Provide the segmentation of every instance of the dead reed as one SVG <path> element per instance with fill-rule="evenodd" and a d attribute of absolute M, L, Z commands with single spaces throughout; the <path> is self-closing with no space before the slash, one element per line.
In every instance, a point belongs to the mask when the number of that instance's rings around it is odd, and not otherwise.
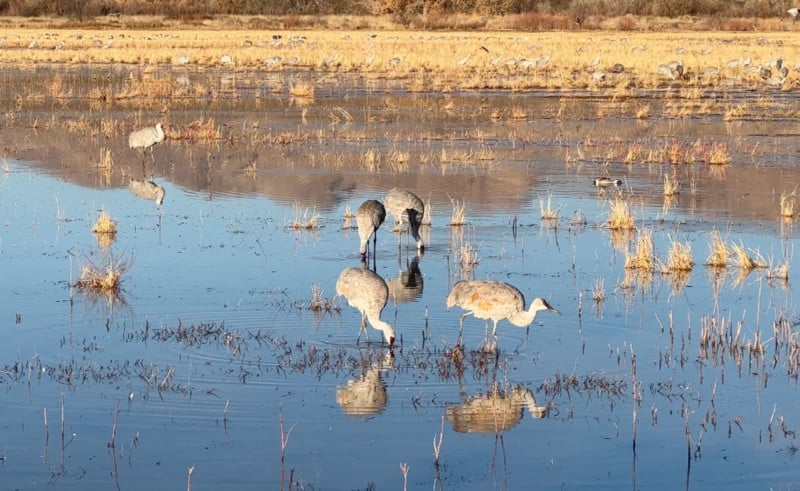
<path fill-rule="evenodd" d="M 730 258 L 731 254 L 727 244 L 725 242 L 720 236 L 718 230 L 712 230 L 710 233 L 709 254 L 706 260 L 706 266 L 722 268 L 726 267 Z"/>
<path fill-rule="evenodd" d="M 654 248 L 651 229 L 643 229 L 638 233 L 635 245 L 633 251 L 625 250 L 625 269 L 631 269 L 640 270 L 646 272 L 650 272 L 654 270 L 655 266 Z"/>
<path fill-rule="evenodd" d="M 293 218 L 290 224 L 290 228 L 297 230 L 307 230 L 311 231 L 319 229 L 319 217 L 314 210 L 304 207 L 296 202 L 292 205 L 293 211 Z"/>
<path fill-rule="evenodd" d="M 96 234 L 108 234 L 112 235 L 116 234 L 117 230 L 116 221 L 113 219 L 111 217 L 107 210 L 102 209 L 99 214 L 98 218 L 91 231 Z"/>
<path fill-rule="evenodd" d="M 453 206 L 452 214 L 449 226 L 456 227 L 460 227 L 466 225 L 466 203 L 462 201 L 454 200 L 451 197 L 452 208 Z M 426 211 L 425 215 L 428 215 L 428 210 L 426 207 Z"/>
<path fill-rule="evenodd" d="M 668 174 L 664 174 L 663 192 L 665 197 L 671 197 L 677 195 L 679 192 L 679 184 L 676 178 L 672 177 Z"/>
<path fill-rule="evenodd" d="M 299 98 L 310 99 L 314 99 L 315 95 L 315 87 L 312 82 L 304 81 L 299 81 L 290 85 L 289 92 L 293 97 Z"/>
<path fill-rule="evenodd" d="M 631 230 L 635 229 L 635 218 L 628 202 L 621 197 L 617 197 L 610 203 L 610 213 L 607 225 L 612 230 Z"/>
<path fill-rule="evenodd" d="M 85 259 L 86 263 L 82 270 L 81 276 L 77 281 L 75 286 L 80 289 L 98 293 L 109 294 L 119 293 L 122 276 L 130 268 L 130 261 L 127 259 L 117 259 L 111 254 L 104 254 L 101 258 L 102 262 L 98 263 L 88 258 Z"/>
<path fill-rule="evenodd" d="M 689 242 L 680 242 L 672 239 L 670 248 L 667 255 L 667 259 L 662 269 L 662 273 L 668 273 L 687 272 L 693 270 L 694 262 L 692 257 L 691 246 Z"/>
<path fill-rule="evenodd" d="M 592 292 L 593 296 L 594 303 L 601 303 L 604 301 L 605 297 L 604 278 L 601 277 L 596 279 Z"/>
<path fill-rule="evenodd" d="M 797 187 L 795 190 L 790 193 L 782 193 L 780 199 L 780 216 L 786 218 L 793 218 L 796 213 L 796 207 Z"/>
<path fill-rule="evenodd" d="M 748 272 L 757 269 L 762 269 L 767 267 L 767 263 L 758 251 L 749 251 L 754 253 L 752 255 L 746 251 L 743 245 L 734 243 L 731 247 L 733 256 L 733 264 L 744 272 Z"/>
<path fill-rule="evenodd" d="M 546 200 L 542 198 L 539 199 L 540 209 L 540 215 L 541 219 L 549 225 L 553 227 L 557 226 L 558 223 L 561 206 L 553 210 L 552 196 L 549 192 Z"/>

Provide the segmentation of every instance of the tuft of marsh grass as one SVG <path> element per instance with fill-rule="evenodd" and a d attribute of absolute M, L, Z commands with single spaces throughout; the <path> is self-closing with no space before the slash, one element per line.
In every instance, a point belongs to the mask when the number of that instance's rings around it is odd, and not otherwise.
<path fill-rule="evenodd" d="M 671 197 L 677 195 L 679 192 L 679 185 L 676 179 L 672 177 L 668 174 L 665 174 L 664 177 L 663 191 L 665 197 Z"/>
<path fill-rule="evenodd" d="M 610 204 L 610 215 L 607 224 L 611 230 L 630 230 L 635 229 L 635 218 L 628 202 L 620 197 L 616 197 Z"/>
<path fill-rule="evenodd" d="M 312 99 L 315 97 L 315 86 L 311 82 L 305 81 L 299 81 L 295 83 L 290 85 L 289 91 L 290 95 L 297 98 Z"/>
<path fill-rule="evenodd" d="M 552 204 L 552 195 L 548 193 L 547 199 L 545 200 L 541 198 L 539 199 L 540 209 L 540 215 L 542 220 L 553 221 L 557 224 L 559 217 L 561 206 L 554 210 Z"/>
<path fill-rule="evenodd" d="M 460 202 L 451 198 L 451 202 L 453 207 L 452 216 L 449 225 L 454 227 L 458 227 L 466 225 L 466 206 L 465 202 Z M 427 207 L 425 213 L 427 216 Z"/>
<path fill-rule="evenodd" d="M 705 262 L 707 266 L 723 268 L 727 266 L 731 253 L 727 245 L 720 236 L 717 230 L 712 230 L 710 234 L 709 251 L 709 255 Z"/>
<path fill-rule="evenodd" d="M 600 303 L 604 301 L 605 295 L 604 278 L 596 278 L 592 293 L 593 295 L 593 299 L 596 303 Z"/>
<path fill-rule="evenodd" d="M 96 234 L 116 234 L 117 231 L 116 222 L 104 208 L 100 212 L 97 220 L 92 229 L 92 232 Z"/>
<path fill-rule="evenodd" d="M 782 193 L 780 199 L 780 213 L 781 217 L 788 218 L 793 218 L 795 215 L 797 190 L 796 189 L 791 193 Z"/>
<path fill-rule="evenodd" d="M 112 155 L 110 149 L 102 148 L 100 155 L 100 159 L 98 163 L 98 169 L 104 172 L 109 172 L 113 167 L 113 160 Z"/>
<path fill-rule="evenodd" d="M 342 308 L 336 303 L 335 298 L 326 298 L 322 289 L 317 283 L 312 285 L 312 297 L 308 305 L 308 309 L 313 312 L 320 314 L 325 313 L 340 312 Z"/>
<path fill-rule="evenodd" d="M 633 251 L 625 250 L 625 269 L 634 269 L 649 272 L 653 271 L 655 267 L 654 248 L 652 237 L 652 230 L 648 229 L 643 229 L 638 233 L 636 242 Z"/>
<path fill-rule="evenodd" d="M 111 254 L 102 256 L 102 263 L 96 263 L 87 257 L 85 265 L 82 270 L 81 276 L 77 281 L 75 285 L 79 289 L 98 293 L 109 294 L 114 294 L 119 293 L 122 276 L 130 268 L 130 261 L 127 259 L 116 259 Z"/>
<path fill-rule="evenodd" d="M 667 260 L 662 272 L 667 273 L 687 272 L 692 270 L 694 263 L 692 258 L 691 245 L 687 242 L 681 242 L 672 240 L 667 256 Z"/>
<path fill-rule="evenodd" d="M 750 271 L 754 269 L 761 269 L 767 267 L 767 263 L 758 251 L 755 251 L 754 255 L 752 256 L 745 250 L 743 244 L 734 244 L 731 246 L 733 255 L 733 261 L 734 265 L 744 271 Z"/>
<path fill-rule="evenodd" d="M 711 150 L 709 152 L 707 160 L 709 164 L 714 165 L 723 165 L 731 163 L 731 158 L 727 148 L 727 144 L 723 142 L 713 143 Z"/>
<path fill-rule="evenodd" d="M 769 279 L 775 279 L 784 281 L 788 281 L 789 277 L 790 266 L 788 262 L 789 261 L 785 261 L 779 265 L 774 267 L 770 265 L 770 266 L 766 273 L 766 277 Z"/>
<path fill-rule="evenodd" d="M 293 217 L 290 227 L 296 230 L 317 230 L 319 227 L 319 217 L 314 210 L 310 209 L 307 207 L 303 207 L 298 203 L 293 203 Z"/>
<path fill-rule="evenodd" d="M 349 205 L 346 205 L 344 215 L 344 220 L 342 228 L 346 230 L 353 228 L 352 221 L 355 216 L 352 211 Z"/>

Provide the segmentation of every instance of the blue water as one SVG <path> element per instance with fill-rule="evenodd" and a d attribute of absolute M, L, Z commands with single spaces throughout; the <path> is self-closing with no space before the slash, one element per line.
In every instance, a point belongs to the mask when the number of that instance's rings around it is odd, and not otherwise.
<path fill-rule="evenodd" d="M 521 205 L 467 203 L 467 224 L 461 232 L 449 226 L 450 204 L 437 203 L 425 253 L 419 261 L 425 288 L 413 303 L 388 304 L 382 316 L 396 327 L 398 343 L 388 364 L 377 330 L 357 344 L 360 316 L 344 299 L 334 299 L 336 277 L 345 268 L 359 265 L 357 231 L 342 229 L 345 205 L 354 211 L 363 199 L 379 197 L 394 184 L 390 175 L 379 189 L 357 189 L 339 196 L 320 216 L 321 227 L 312 232 L 290 228 L 296 212 L 290 203 L 255 194 L 208 197 L 157 178 L 167 193 L 162 209 L 122 188 L 100 190 L 79 186 L 37 171 L 34 165 L 11 160 L 9 172 L 0 175 L 0 237 L 2 345 L 0 479 L 2 489 L 182 489 L 190 478 L 193 489 L 402 489 L 563 489 L 790 488 L 799 484 L 796 471 L 797 379 L 788 372 L 787 346 L 774 347 L 772 324 L 779 316 L 798 322 L 793 248 L 797 233 L 773 222 L 697 217 L 686 211 L 643 205 L 635 209 L 642 223 L 652 228 L 658 257 L 664 258 L 672 237 L 690 242 L 696 264 L 684 288 L 675 288 L 658 272 L 649 284 L 623 289 L 624 254 L 612 247 L 610 234 L 602 225 L 608 213 L 608 198 L 557 173 L 537 181 Z M 458 335 L 459 310 L 446 311 L 444 298 L 462 272 L 458 261 L 459 235 L 479 253 L 472 277 L 508 280 L 528 296 L 545 296 L 562 314 L 540 313 L 529 333 L 504 321 L 498 326 L 498 358 L 479 352 L 484 340 L 484 322 L 466 318 L 464 374 L 457 376 L 449 359 Z M 502 433 L 459 433 L 445 420 L 439 468 L 434 465 L 432 440 L 440 434 L 445 405 L 490 392 L 494 383 L 504 390 L 521 384 L 549 409 L 545 418 L 534 419 L 526 408 L 520 423 Z M 729 267 L 715 303 L 704 262 L 710 227 L 778 262 L 786 251 L 791 265 L 789 282 L 770 281 L 757 270 L 735 285 L 736 269 Z M 110 253 L 128 264 L 119 298 L 93 297 L 73 286 L 88 258 L 101 262 L 104 254 L 90 230 L 102 208 L 108 210 L 119 226 Z M 716 316 L 742 323 L 741 336 L 746 343 L 760 329 L 766 355 L 751 360 L 745 351 L 741 371 L 727 352 L 723 363 L 700 359 L 701 318 Z M 378 374 L 388 402 L 370 414 L 348 415 L 337 402 L 337 389 L 367 373 Z M 387 279 L 397 276 L 415 254 L 385 226 L 378 232 L 377 273 Z M 189 346 L 166 334 L 170 329 L 211 326 L 220 332 Z M 549 193 L 563 209 L 557 229 L 539 223 L 539 200 Z M 316 284 L 334 308 L 318 314 L 307 308 Z M 556 376 L 575 376 L 578 387 L 549 393 Z M 599 278 L 604 279 L 606 300 L 597 308 L 590 292 Z M 588 218 L 587 227 L 570 227 L 574 209 Z M 634 451 L 634 381 L 639 392 Z M 115 408 L 118 412 L 114 451 L 110 447 Z M 280 419 L 286 440 L 282 477 Z M 408 464 L 407 484 L 403 482 L 400 463 Z"/>

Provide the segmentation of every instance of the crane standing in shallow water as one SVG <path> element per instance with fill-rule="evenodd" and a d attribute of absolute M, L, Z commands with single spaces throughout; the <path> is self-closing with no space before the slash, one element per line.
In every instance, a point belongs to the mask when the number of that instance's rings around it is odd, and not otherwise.
<path fill-rule="evenodd" d="M 132 132 L 128 137 L 130 149 L 141 148 L 144 153 L 149 147 L 151 150 L 151 158 L 152 156 L 152 146 L 165 140 L 165 134 L 161 122 L 152 127 L 148 127 Z"/>
<path fill-rule="evenodd" d="M 381 320 L 380 315 L 388 300 L 388 288 L 383 278 L 366 268 L 347 268 L 340 273 L 336 285 L 336 294 L 346 298 L 350 306 L 358 310 L 362 316 L 361 330 L 365 330 L 367 320 L 374 329 L 382 331 L 384 340 L 391 346 L 395 343 L 395 329 L 387 322 Z"/>
<path fill-rule="evenodd" d="M 523 295 L 518 289 L 511 285 L 503 282 L 490 280 L 475 280 L 473 281 L 460 281 L 455 284 L 447 297 L 446 304 L 448 309 L 454 306 L 458 306 L 468 311 L 461 315 L 459 337 L 460 339 L 464 318 L 469 315 L 486 320 L 493 320 L 494 326 L 492 333 L 496 338 L 497 321 L 506 319 L 514 325 L 521 327 L 527 327 L 533 322 L 539 310 L 549 310 L 556 313 L 561 313 L 542 298 L 535 298 L 531 303 L 529 309 L 525 311 L 525 300 Z"/>
<path fill-rule="evenodd" d="M 392 214 L 395 220 L 395 229 L 399 228 L 399 224 L 404 221 L 408 222 L 411 235 L 416 242 L 417 249 L 421 251 L 424 249 L 424 244 L 419 234 L 419 230 L 424 213 L 424 204 L 418 196 L 407 190 L 399 188 L 393 188 L 387 194 L 384 200 L 384 204 L 387 211 Z"/>
<path fill-rule="evenodd" d="M 369 239 L 373 237 L 373 244 L 372 253 L 374 258 L 376 248 L 377 234 L 378 229 L 384 221 L 386 216 L 386 211 L 384 205 L 376 200 L 365 200 L 359 207 L 356 213 L 356 219 L 358 231 L 360 239 L 360 252 L 362 260 L 366 259 L 368 247 Z"/>

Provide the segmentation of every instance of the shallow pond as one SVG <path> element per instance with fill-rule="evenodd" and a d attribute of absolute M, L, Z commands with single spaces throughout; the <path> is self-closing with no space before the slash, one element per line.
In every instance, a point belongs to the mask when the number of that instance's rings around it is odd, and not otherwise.
<path fill-rule="evenodd" d="M 609 112 L 605 98 L 534 93 L 411 94 L 336 82 L 320 87 L 311 105 L 257 88 L 271 82 L 265 77 L 204 108 L 173 109 L 167 117 L 173 136 L 200 118 L 212 118 L 223 135 L 215 143 L 169 139 L 144 158 L 127 147 L 126 131 L 112 130 L 112 138 L 58 127 L 29 128 L 32 119 L 66 120 L 84 111 L 80 100 L 65 108 L 44 107 L 7 119 L 0 135 L 6 158 L 0 181 L 0 236 L 2 347 L 0 481 L 5 489 L 141 489 L 146 487 L 208 489 L 561 489 L 791 488 L 800 484 L 795 462 L 800 356 L 794 247 L 799 233 L 796 219 L 779 219 L 779 199 L 799 182 L 795 124 L 779 118 L 725 122 L 720 114 L 676 119 L 654 108 L 646 121 Z M 381 199 L 394 185 L 414 189 L 428 204 L 433 223 L 422 228 L 427 247 L 420 257 L 407 237 L 391 233 L 391 222 L 379 229 L 375 267 L 394 293 L 382 314 L 397 330 L 397 342 L 390 352 L 374 329 L 359 337 L 360 315 L 334 292 L 340 271 L 359 266 L 358 233 L 344 216 L 367 198 Z M 466 317 L 462 350 L 457 349 L 460 309 L 446 310 L 445 299 L 455 280 L 489 278 L 511 282 L 528 297 L 546 297 L 562 314 L 542 312 L 528 331 L 500 321 L 496 353 L 484 351 L 484 321 Z M 688 274 L 636 274 L 625 270 L 625 251 L 635 246 L 636 234 L 611 233 L 605 225 L 617 193 L 630 201 L 639 230 L 652 230 L 656 257 L 664 263 L 672 241 L 689 242 L 696 265 Z M 752 271 L 704 267 L 711 229 L 767 264 Z M 111 258 L 126 266 L 119 295 L 96 294 L 74 287 L 86 264 L 103 265 Z M 166 192 L 162 207 L 127 192 L 128 178 L 153 178 Z M 102 208 L 118 222 L 115 240 L 102 246 L 90 230 Z M 713 166 L 694 156 L 723 145 L 731 162 Z M 624 180 L 621 187 L 598 192 L 591 179 L 604 174 Z M 682 163 L 646 162 L 646 153 L 670 148 Z M 674 175 L 683 186 L 673 199 L 663 197 L 663 175 Z M 109 171 L 96 166 L 102 148 L 112 152 L 114 163 Z M 450 226 L 455 205 L 465 206 L 465 225 Z M 88 117 L 90 128 L 117 111 L 113 108 Z M 656 108 L 666 105 L 658 93 L 638 101 Z M 559 219 L 540 219 L 548 198 Z M 774 278 L 784 261 L 790 265 L 788 280 Z M 624 161 L 631 148 L 642 152 L 633 164 Z M 159 114 L 138 113 L 144 123 L 157 121 Z M 478 256 L 472 265 L 461 260 L 470 249 Z M 740 104 L 750 96 L 740 93 L 729 104 Z M 593 300 L 601 281 L 605 299 Z M 256 142 L 257 129 L 271 135 Z"/>

